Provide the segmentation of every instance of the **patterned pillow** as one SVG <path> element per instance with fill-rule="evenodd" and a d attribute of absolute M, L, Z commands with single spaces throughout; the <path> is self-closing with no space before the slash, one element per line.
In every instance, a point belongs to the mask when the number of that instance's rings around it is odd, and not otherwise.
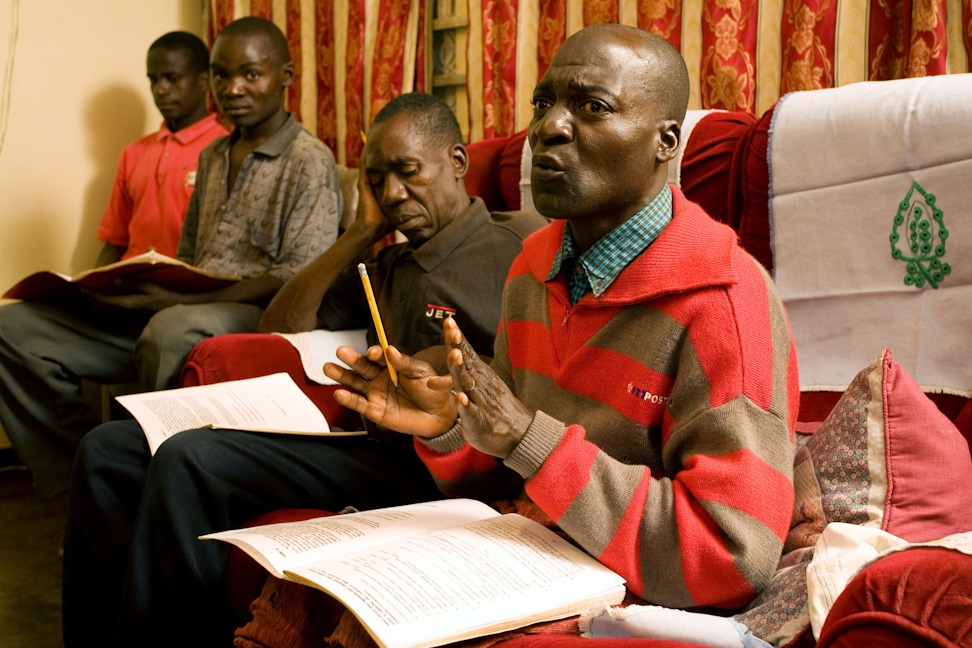
<path fill-rule="evenodd" d="M 814 555 L 814 548 L 801 548 L 788 553 L 783 556 L 770 583 L 747 608 L 745 612 L 735 615 L 735 620 L 746 626 L 753 635 L 774 646 L 787 646 L 793 648 L 800 646 L 808 639 L 812 641 L 808 604 L 807 567 Z"/>
<path fill-rule="evenodd" d="M 955 426 L 925 395 L 914 381 L 893 359 L 889 348 L 873 364 L 858 373 L 829 416 L 797 453 L 794 465 L 795 504 L 793 516 L 784 551 L 812 546 L 828 522 L 842 522 L 876 527 L 911 542 L 921 542 L 972 529 L 972 461 L 967 443 Z"/>
<path fill-rule="evenodd" d="M 786 539 L 783 558 L 771 583 L 747 609 L 734 617 L 759 637 L 779 646 L 812 645 L 807 607 L 806 568 L 818 536 L 830 521 L 877 527 L 911 542 L 921 542 L 972 529 L 972 458 L 964 437 L 893 358 L 889 348 L 878 359 L 854 378 L 829 416 L 798 450 L 794 464 L 795 503 L 790 531 Z"/>

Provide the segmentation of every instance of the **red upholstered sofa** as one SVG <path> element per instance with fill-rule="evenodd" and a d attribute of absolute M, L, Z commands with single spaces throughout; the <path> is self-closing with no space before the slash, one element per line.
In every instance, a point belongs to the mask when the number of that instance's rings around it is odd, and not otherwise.
<path fill-rule="evenodd" d="M 972 646 L 972 556 L 945 549 L 915 548 L 894 554 L 873 563 L 851 581 L 832 607 L 817 645 L 833 647 L 881 645 L 885 648 L 912 646 Z M 771 110 L 760 118 L 744 113 L 718 112 L 693 114 L 694 123 L 672 178 L 690 199 L 700 203 L 712 217 L 735 228 L 743 245 L 770 270 L 774 263 L 768 214 L 769 190 L 767 140 L 773 117 Z M 356 416 L 336 404 L 331 397 L 334 388 L 313 384 L 305 376 L 294 348 L 279 336 L 245 335 L 209 339 L 198 346 L 188 358 L 182 377 L 184 386 L 257 376 L 285 369 L 322 409 L 333 426 L 350 427 L 358 425 Z M 470 170 L 466 184 L 471 194 L 481 196 L 491 209 L 519 209 L 521 202 L 520 160 L 523 150 L 524 132 L 510 137 L 470 144 Z M 266 574 L 234 548 L 229 581 L 234 605 L 243 619 L 250 601 L 258 595 Z M 823 422 L 841 397 L 841 392 L 814 391 L 802 394 L 799 416 L 801 429 L 807 433 Z M 967 440 L 972 439 L 972 405 L 967 398 L 945 394 L 929 394 L 931 401 Z M 536 645 L 589 645 L 580 637 L 556 637 L 537 635 L 506 641 L 503 648 L 531 648 Z M 656 640 L 598 639 L 594 645 L 603 648 L 649 648 L 684 644 Z M 319 513 L 314 511 L 276 511 L 253 522 L 258 523 L 304 518 Z M 811 647 L 816 642 L 806 628 L 786 645 Z M 908 416 L 924 416 L 923 404 L 912 400 L 907 403 Z M 885 405 L 885 423 L 889 426 L 896 415 Z M 972 471 L 958 480 L 972 486 Z M 968 444 L 960 444 L 961 453 L 969 454 Z M 972 531 L 971 526 L 952 531 Z"/>

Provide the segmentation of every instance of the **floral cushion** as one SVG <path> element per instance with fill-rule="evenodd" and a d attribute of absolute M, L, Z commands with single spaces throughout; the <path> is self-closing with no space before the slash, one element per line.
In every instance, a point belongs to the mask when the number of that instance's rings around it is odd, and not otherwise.
<path fill-rule="evenodd" d="M 795 505 L 778 572 L 763 593 L 736 619 L 750 628 L 754 634 L 778 646 L 796 646 L 806 640 L 809 617 L 806 607 L 806 565 L 812 557 L 817 538 L 830 521 L 876 527 L 911 542 L 923 542 L 972 529 L 972 460 L 967 442 L 952 423 L 921 390 L 914 380 L 893 359 L 889 348 L 854 378 L 828 417 L 797 451 L 794 464 Z"/>
<path fill-rule="evenodd" d="M 921 542 L 972 529 L 972 464 L 968 444 L 955 426 L 925 395 L 914 381 L 893 359 L 889 348 L 871 365 L 858 373 L 829 416 L 798 452 L 794 464 L 795 506 L 784 551 L 812 546 L 828 522 L 842 522 L 876 527 L 911 542 Z"/>

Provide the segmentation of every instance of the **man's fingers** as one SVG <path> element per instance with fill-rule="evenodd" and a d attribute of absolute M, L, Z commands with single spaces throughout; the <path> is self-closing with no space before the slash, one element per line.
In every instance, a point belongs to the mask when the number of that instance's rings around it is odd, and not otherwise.
<path fill-rule="evenodd" d="M 355 361 L 362 355 L 350 347 L 344 346 L 339 346 L 336 350 L 336 357 L 350 366 Z"/>
<path fill-rule="evenodd" d="M 382 349 L 379 345 L 370 346 L 366 351 L 366 355 L 373 363 L 384 365 L 386 361 L 384 353 Z"/>
<path fill-rule="evenodd" d="M 443 321 L 444 334 L 446 345 L 461 352 L 467 363 L 471 363 L 473 358 L 478 358 L 478 355 L 470 344 L 465 338 L 458 325 L 453 318 L 448 318 Z"/>
<path fill-rule="evenodd" d="M 477 387 L 477 375 L 482 375 L 482 372 L 476 372 L 473 365 L 479 361 L 478 355 L 473 351 L 471 356 L 454 347 L 447 356 L 447 362 L 455 391 L 464 393 L 476 398 L 482 398 L 482 394 L 476 393 Z"/>
<path fill-rule="evenodd" d="M 379 357 L 381 353 L 380 347 L 372 347 L 367 350 L 368 356 L 362 355 L 350 347 L 340 346 L 336 351 L 337 358 L 346 364 L 357 374 L 361 377 L 369 381 L 375 379 L 384 368 L 370 358 L 372 354 L 372 349 L 378 349 Z"/>
<path fill-rule="evenodd" d="M 441 393 L 447 393 L 454 390 L 454 383 L 451 375 L 446 375 L 444 376 L 437 376 L 430 378 L 427 382 L 427 386 L 432 390 Z"/>
<path fill-rule="evenodd" d="M 431 366 L 426 362 L 401 353 L 397 348 L 389 345 L 387 355 L 388 361 L 400 375 L 414 379 L 425 378 L 437 375 Z"/>
<path fill-rule="evenodd" d="M 356 393 L 342 389 L 337 389 L 333 394 L 334 400 L 341 405 L 350 409 L 360 414 L 364 414 L 368 406 L 367 399 Z"/>
<path fill-rule="evenodd" d="M 339 365 L 329 362 L 324 364 L 323 371 L 326 376 L 351 389 L 361 392 L 366 391 L 369 382 L 353 371 Z"/>

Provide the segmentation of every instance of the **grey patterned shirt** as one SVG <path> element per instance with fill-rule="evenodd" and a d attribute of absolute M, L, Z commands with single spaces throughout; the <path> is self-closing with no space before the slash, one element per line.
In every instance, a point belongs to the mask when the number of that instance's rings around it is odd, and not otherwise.
<path fill-rule="evenodd" d="M 305 130 L 290 114 L 286 124 L 245 159 L 231 191 L 227 193 L 230 149 L 238 133 L 217 139 L 200 154 L 195 189 L 186 212 L 177 255 L 179 259 L 209 271 L 232 275 L 245 279 L 268 273 L 284 282 L 327 249 L 336 239 L 342 207 L 342 196 L 333 155 L 325 144 Z"/>

